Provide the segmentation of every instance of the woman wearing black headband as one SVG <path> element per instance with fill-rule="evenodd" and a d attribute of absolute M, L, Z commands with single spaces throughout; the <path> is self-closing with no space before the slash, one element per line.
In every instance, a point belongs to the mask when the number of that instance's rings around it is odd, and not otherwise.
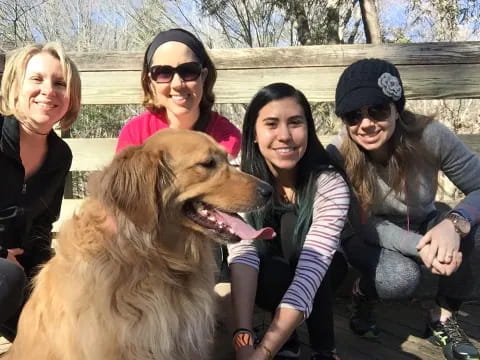
<path fill-rule="evenodd" d="M 129 145 L 140 145 L 150 136 L 157 131 L 166 128 L 179 128 L 196 130 L 205 132 L 210 135 L 224 147 L 233 159 L 240 150 L 241 135 L 240 131 L 224 117 L 212 111 L 215 97 L 213 91 L 216 78 L 216 70 L 202 43 L 192 34 L 182 29 L 171 29 L 159 33 L 147 48 L 144 58 L 141 77 L 141 81 L 144 95 L 143 103 L 147 111 L 131 119 L 123 128 L 120 133 L 117 145 L 117 152 Z"/>
<path fill-rule="evenodd" d="M 120 132 L 117 144 L 117 152 L 127 146 L 141 144 L 149 137 L 157 131 L 167 128 L 179 128 L 203 131 L 211 136 L 226 149 L 231 159 L 235 158 L 240 150 L 241 140 L 241 133 L 228 119 L 211 110 L 215 99 L 213 89 L 216 79 L 216 70 L 214 65 L 203 45 L 194 35 L 182 29 L 172 29 L 158 34 L 147 48 L 144 58 L 141 77 L 142 86 L 144 97 L 143 101 L 146 111 L 130 120 Z M 220 269 L 220 280 L 224 277 L 227 270 L 226 257 L 226 249 L 219 246 L 216 252 L 217 262 Z"/>

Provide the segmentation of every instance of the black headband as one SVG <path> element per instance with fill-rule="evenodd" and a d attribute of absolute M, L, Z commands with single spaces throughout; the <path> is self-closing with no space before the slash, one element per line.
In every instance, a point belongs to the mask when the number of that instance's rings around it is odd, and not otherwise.
<path fill-rule="evenodd" d="M 150 67 L 153 56 L 158 47 L 167 42 L 174 41 L 183 43 L 189 47 L 195 54 L 198 58 L 202 65 L 207 57 L 205 49 L 203 45 L 194 35 L 187 31 L 179 28 L 174 28 L 176 29 L 172 29 L 158 33 L 149 46 L 147 50 L 146 56 L 146 60 L 149 68 Z"/>

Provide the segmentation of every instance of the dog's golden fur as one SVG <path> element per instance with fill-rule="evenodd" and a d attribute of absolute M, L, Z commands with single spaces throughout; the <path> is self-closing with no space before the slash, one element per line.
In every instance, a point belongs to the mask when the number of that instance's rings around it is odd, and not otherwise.
<path fill-rule="evenodd" d="M 261 206 L 266 199 L 258 195 L 259 180 L 228 165 L 226 153 L 208 136 L 202 133 L 167 129 L 153 135 L 143 146 L 126 148 L 92 181 L 91 194 L 74 217 L 65 223 L 61 230 L 55 256 L 43 267 L 36 279 L 33 292 L 21 315 L 17 337 L 5 359 L 66 360 L 91 360 L 196 359 L 209 358 L 208 350 L 213 338 L 214 320 L 214 281 L 215 265 L 211 240 L 221 237 L 185 216 L 185 206 L 190 201 L 200 201 L 229 212 L 248 211 Z"/>

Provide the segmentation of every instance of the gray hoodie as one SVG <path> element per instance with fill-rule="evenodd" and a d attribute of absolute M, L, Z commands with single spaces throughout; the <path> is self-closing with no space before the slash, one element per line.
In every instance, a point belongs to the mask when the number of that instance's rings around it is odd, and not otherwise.
<path fill-rule="evenodd" d="M 480 157 L 468 149 L 466 145 L 450 130 L 438 121 L 432 121 L 425 129 L 421 140 L 425 150 L 431 154 L 434 162 L 423 165 L 418 180 L 414 183 L 413 171 L 420 171 L 411 169 L 411 173 L 407 175 L 406 191 L 396 195 L 382 179 L 381 172 L 378 179 L 380 194 L 385 199 L 371 209 L 372 216 L 368 220 L 375 228 L 378 235 L 366 240 L 377 244 L 382 247 L 400 252 L 408 256 L 419 256 L 416 247 L 422 236 L 416 232 L 424 222 L 428 220 L 432 213 L 436 210 L 434 202 L 438 188 L 437 181 L 439 171 L 443 171 L 446 176 L 467 196 L 454 208 L 463 214 L 468 216 L 473 226 L 480 223 Z M 327 149 L 335 158 L 340 156 L 338 149 L 344 136 L 349 136 L 345 132 L 333 143 Z M 408 217 L 411 232 L 406 231 Z M 351 216 L 362 216 L 351 210 Z"/>

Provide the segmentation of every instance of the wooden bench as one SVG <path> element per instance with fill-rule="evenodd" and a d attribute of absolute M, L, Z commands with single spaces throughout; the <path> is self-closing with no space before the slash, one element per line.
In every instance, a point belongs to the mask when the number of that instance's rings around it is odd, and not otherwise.
<path fill-rule="evenodd" d="M 214 49 L 210 51 L 218 70 L 218 78 L 215 88 L 217 104 L 248 103 L 259 88 L 273 82 L 287 82 L 302 90 L 311 102 L 333 101 L 335 88 L 339 76 L 345 67 L 357 60 L 367 57 L 377 57 L 387 59 L 398 66 L 405 86 L 405 91 L 407 99 L 451 99 L 480 98 L 480 42 L 458 42 L 453 43 L 388 44 L 384 45 L 334 45 L 299 47 L 239 49 Z M 140 75 L 143 53 L 116 52 L 112 53 L 71 53 L 82 73 L 82 104 L 139 104 L 141 98 Z M 382 345 L 368 344 L 352 338 L 347 328 L 347 315 L 342 304 L 336 310 L 336 326 L 340 339 L 336 339 L 345 359 L 371 359 L 370 354 L 375 350 L 379 359 L 412 359 L 407 353 L 417 354 L 423 359 L 441 358 L 440 352 L 418 338 L 418 328 L 413 338 L 406 335 L 412 328 L 405 324 L 403 315 L 418 319 L 418 314 L 408 306 L 400 311 L 401 319 L 388 319 L 396 330 L 388 330 L 387 342 Z M 100 169 L 113 158 L 116 139 L 66 139 L 74 153 L 72 171 L 92 171 Z M 81 201 L 77 199 L 64 199 L 60 220 L 54 225 L 57 232 L 60 222 L 69 217 Z M 480 153 L 480 134 L 463 134 L 459 137 L 475 152 Z M 3 71 L 5 55 L 0 54 L 0 76 Z M 324 144 L 329 143 L 333 136 L 320 136 Z"/>

